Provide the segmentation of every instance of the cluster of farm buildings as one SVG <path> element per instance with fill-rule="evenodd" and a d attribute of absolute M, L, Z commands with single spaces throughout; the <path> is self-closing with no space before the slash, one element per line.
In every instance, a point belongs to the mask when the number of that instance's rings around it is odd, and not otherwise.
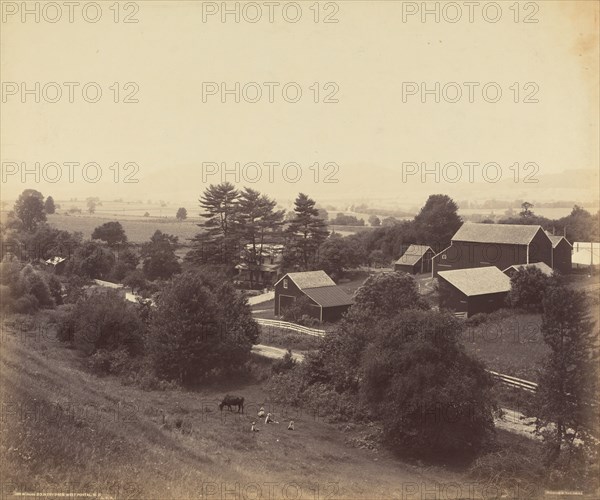
<path fill-rule="evenodd" d="M 563 236 L 557 236 L 547 233 L 540 225 L 523 225 L 464 223 L 452 238 L 450 246 L 437 253 L 428 245 L 411 245 L 394 264 L 394 270 L 415 274 L 429 274 L 438 281 L 439 309 L 448 309 L 460 315 L 469 316 L 478 313 L 489 313 L 504 306 L 510 287 L 510 278 L 520 267 L 531 266 L 540 269 L 544 274 L 550 275 L 555 271 L 567 275 L 574 267 L 598 265 L 598 257 L 594 252 L 593 244 L 576 243 L 575 247 Z M 286 274 L 275 283 L 275 315 L 280 316 L 285 308 L 301 297 L 307 297 L 313 309 L 313 316 L 322 321 L 335 321 L 352 305 L 352 297 L 339 286 L 323 271 L 311 271 Z"/>
<path fill-rule="evenodd" d="M 504 306 L 510 287 L 510 277 L 520 268 L 526 266 L 536 267 L 549 276 L 555 271 L 567 275 L 573 268 L 597 266 L 600 260 L 600 243 L 571 243 L 563 236 L 557 236 L 547 233 L 540 225 L 523 225 L 464 223 L 452 238 L 450 246 L 437 253 L 429 246 L 412 244 L 394 264 L 394 270 L 414 274 L 429 274 L 438 281 L 439 308 L 454 311 L 457 315 L 468 316 L 478 313 L 489 313 Z M 353 297 L 339 286 L 323 271 L 289 272 L 280 277 L 283 257 L 283 245 L 263 245 L 260 266 L 251 270 L 246 263 L 237 265 L 238 281 L 248 280 L 251 272 L 256 282 L 268 285 L 274 283 L 274 316 L 282 316 L 285 309 L 302 297 L 306 297 L 311 316 L 321 321 L 333 322 L 339 319 L 353 303 Z M 119 289 L 127 300 L 134 302 L 139 300 L 138 296 L 122 285 L 96 280 L 94 287 Z M 45 262 L 56 270 L 65 264 L 65 259 L 56 257 Z"/>

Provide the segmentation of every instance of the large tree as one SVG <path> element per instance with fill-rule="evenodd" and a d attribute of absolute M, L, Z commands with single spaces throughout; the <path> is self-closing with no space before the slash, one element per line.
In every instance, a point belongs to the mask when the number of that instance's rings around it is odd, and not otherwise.
<path fill-rule="evenodd" d="M 325 222 L 319 215 L 319 211 L 315 207 L 315 201 L 303 193 L 300 193 L 294 203 L 293 217 L 290 221 L 286 231 L 290 239 L 290 247 L 286 255 L 287 265 L 298 267 L 302 270 L 309 270 L 314 267 L 317 262 L 318 256 L 318 249 L 321 244 L 327 237 L 329 233 Z"/>
<path fill-rule="evenodd" d="M 600 238 L 600 211 L 594 215 L 576 204 L 569 215 L 558 220 L 553 225 L 561 234 L 565 231 L 567 239 L 571 242 L 581 242 L 598 241 Z"/>
<path fill-rule="evenodd" d="M 218 264 L 234 265 L 239 259 L 238 224 L 237 220 L 238 212 L 239 191 L 228 181 L 217 185 L 210 185 L 199 199 L 200 206 L 204 211 L 200 215 L 206 219 L 204 223 L 198 225 L 204 230 L 193 239 L 193 248 L 185 258 L 197 264 L 213 263 Z"/>
<path fill-rule="evenodd" d="M 258 329 L 245 298 L 239 294 L 230 284 L 214 281 L 198 273 L 184 273 L 168 284 L 158 297 L 156 310 L 152 314 L 149 338 L 149 352 L 152 363 L 159 377 L 185 384 L 196 382 L 217 370 L 228 371 L 241 367 L 249 358 L 251 347 L 257 341 Z"/>
<path fill-rule="evenodd" d="M 110 250 L 93 241 L 88 241 L 77 248 L 74 254 L 69 260 L 67 267 L 68 274 L 91 279 L 107 279 L 115 263 L 115 256 Z"/>
<path fill-rule="evenodd" d="M 127 237 L 121 224 L 117 221 L 110 221 L 112 222 L 107 222 L 95 228 L 92 234 L 92 239 L 96 239 L 104 241 L 111 247 L 121 244 L 125 244 L 127 241 Z"/>
<path fill-rule="evenodd" d="M 32 189 L 26 189 L 21 193 L 14 206 L 15 215 L 21 220 L 23 227 L 26 231 L 33 231 L 39 223 L 46 221 L 46 214 L 44 210 L 44 197 L 39 191 Z"/>
<path fill-rule="evenodd" d="M 157 229 L 148 243 L 144 243 L 142 247 L 141 254 L 143 261 L 143 269 L 144 273 L 149 280 L 164 279 L 169 279 L 175 274 L 180 272 L 181 268 L 175 252 L 178 242 L 178 237 L 164 233 Z"/>
<path fill-rule="evenodd" d="M 187 217 L 187 209 L 184 207 L 180 207 L 177 211 L 176 216 L 177 220 L 182 221 L 186 219 Z"/>
<path fill-rule="evenodd" d="M 53 198 L 52 196 L 48 196 L 45 202 L 44 207 L 46 214 L 54 214 L 56 209 L 55 203 Z"/>
<path fill-rule="evenodd" d="M 355 293 L 354 302 L 350 310 L 353 315 L 357 315 L 370 321 L 393 316 L 399 311 L 409 309 L 428 309 L 428 305 L 419 293 L 415 279 L 409 274 L 397 272 L 385 272 L 371 275 Z"/>
<path fill-rule="evenodd" d="M 255 274 L 263 263 L 263 250 L 265 244 L 274 242 L 280 235 L 280 228 L 283 222 L 284 210 L 275 210 L 277 201 L 270 199 L 267 195 L 262 195 L 257 191 L 246 187 L 241 193 L 238 204 L 238 231 L 241 241 L 244 245 L 241 255 L 242 261 L 248 266 L 250 273 L 250 285 L 254 283 Z"/>
<path fill-rule="evenodd" d="M 449 245 L 452 237 L 461 226 L 462 220 L 458 214 L 458 206 L 449 196 L 440 194 L 430 196 L 414 220 L 418 243 L 426 244 L 440 251 Z"/>
<path fill-rule="evenodd" d="M 558 459 L 563 449 L 568 448 L 571 452 L 577 439 L 590 443 L 590 434 L 598 434 L 597 414 L 598 402 L 598 357 L 597 334 L 594 327 L 594 322 L 590 321 L 585 293 L 573 290 L 559 284 L 552 284 L 547 290 L 543 301 L 542 332 L 544 340 L 551 351 L 544 361 L 536 395 L 536 430 L 543 438 L 548 448 L 548 461 L 553 462 Z"/>
<path fill-rule="evenodd" d="M 338 235 L 332 235 L 319 247 L 319 268 L 323 270 L 335 279 L 342 277 L 345 270 L 356 268 L 367 258 L 363 248 L 355 239 L 347 238 L 343 238 Z"/>

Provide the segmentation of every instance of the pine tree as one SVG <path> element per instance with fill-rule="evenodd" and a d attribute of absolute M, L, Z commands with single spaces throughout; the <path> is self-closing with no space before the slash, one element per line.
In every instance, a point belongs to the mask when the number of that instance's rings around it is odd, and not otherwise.
<path fill-rule="evenodd" d="M 295 200 L 294 214 L 287 229 L 287 233 L 290 238 L 290 250 L 286 257 L 289 265 L 299 267 L 303 270 L 309 270 L 316 264 L 318 257 L 318 247 L 325 241 L 329 234 L 326 228 L 326 223 L 319 215 L 319 211 L 315 207 L 315 201 L 301 192 Z"/>
<path fill-rule="evenodd" d="M 283 222 L 284 210 L 275 210 L 276 202 L 265 195 L 261 195 L 258 191 L 249 188 L 245 188 L 240 195 L 238 207 L 238 223 L 240 239 L 246 244 L 242 253 L 242 260 L 248 265 L 250 277 L 250 286 L 253 287 L 255 275 L 259 271 L 262 264 L 263 248 L 266 243 L 272 243 L 279 235 L 279 229 Z"/>
<path fill-rule="evenodd" d="M 193 248 L 186 257 L 190 261 L 199 264 L 211 263 L 232 265 L 239 259 L 238 222 L 238 203 L 240 194 L 231 183 L 226 182 L 216 185 L 210 185 L 199 199 L 200 207 L 206 212 L 199 214 L 207 220 L 198 226 L 206 230 L 198 235 L 193 239 Z"/>
<path fill-rule="evenodd" d="M 544 362 L 536 396 L 536 432 L 542 436 L 549 449 L 548 462 L 553 462 L 558 459 L 564 446 L 571 447 L 577 438 L 585 440 L 597 425 L 594 408 L 597 408 L 598 350 L 595 340 L 594 324 L 589 318 L 585 293 L 576 291 L 554 283 L 547 290 L 543 302 L 542 331 L 544 340 L 551 352 Z"/>

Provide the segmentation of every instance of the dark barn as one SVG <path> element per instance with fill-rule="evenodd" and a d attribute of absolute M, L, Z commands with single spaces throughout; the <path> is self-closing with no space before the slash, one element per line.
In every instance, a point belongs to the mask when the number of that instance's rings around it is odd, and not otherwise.
<path fill-rule="evenodd" d="M 274 313 L 277 317 L 282 315 L 286 307 L 292 304 L 299 298 L 305 296 L 310 300 L 312 310 L 311 315 L 321 321 L 335 321 L 341 318 L 342 314 L 352 305 L 352 297 L 340 287 L 323 271 L 286 273 L 275 285 L 275 296 Z"/>
<path fill-rule="evenodd" d="M 504 270 L 513 265 L 543 262 L 552 267 L 552 243 L 540 225 L 519 225 L 499 224 L 465 223 L 452 238 L 450 246 L 432 258 L 432 273 L 435 277 L 439 271 L 494 266 L 500 270 Z"/>
<path fill-rule="evenodd" d="M 552 268 L 556 270 L 562 274 L 566 274 L 570 272 L 572 268 L 572 255 L 573 247 L 564 236 L 558 236 L 547 234 L 552 243 Z"/>
<path fill-rule="evenodd" d="M 423 245 L 418 245 L 412 244 L 394 264 L 394 271 L 403 271 L 411 274 L 426 273 L 431 272 L 431 260 L 434 255 L 434 253 L 430 246 Z"/>
<path fill-rule="evenodd" d="M 495 266 L 443 271 L 438 272 L 439 304 L 440 309 L 448 309 L 458 313 L 466 313 L 467 317 L 480 313 L 490 313 L 505 306 L 506 297 L 510 289 L 510 278 Z"/>

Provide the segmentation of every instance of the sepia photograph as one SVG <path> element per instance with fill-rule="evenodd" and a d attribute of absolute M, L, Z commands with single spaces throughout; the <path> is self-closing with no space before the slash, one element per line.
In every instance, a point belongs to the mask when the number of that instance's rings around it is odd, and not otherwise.
<path fill-rule="evenodd" d="M 599 500 L 600 491 L 600 0 L 254 0 L 0 0 L 0 500 Z"/>

